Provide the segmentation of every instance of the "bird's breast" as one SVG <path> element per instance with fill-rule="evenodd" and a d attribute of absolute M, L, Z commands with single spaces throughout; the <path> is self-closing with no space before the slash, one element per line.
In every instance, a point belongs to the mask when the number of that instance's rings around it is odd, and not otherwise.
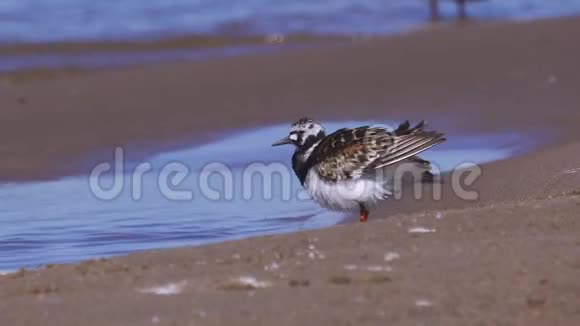
<path fill-rule="evenodd" d="M 356 179 L 333 181 L 329 181 L 325 180 L 317 173 L 316 169 L 310 169 L 307 174 L 303 185 L 312 198 L 322 206 L 333 210 L 346 211 L 355 210 L 359 208 L 359 203 L 363 203 L 371 206 L 379 200 L 384 199 L 389 193 L 385 188 L 383 183 L 376 180 L 360 178 Z"/>

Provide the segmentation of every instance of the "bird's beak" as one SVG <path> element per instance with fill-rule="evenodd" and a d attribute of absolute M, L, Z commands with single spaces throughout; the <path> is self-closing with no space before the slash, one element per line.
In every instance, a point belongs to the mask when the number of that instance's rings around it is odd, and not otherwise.
<path fill-rule="evenodd" d="M 292 142 L 292 141 L 288 136 L 286 137 L 285 137 L 272 144 L 272 146 L 278 146 L 282 145 L 291 144 Z"/>

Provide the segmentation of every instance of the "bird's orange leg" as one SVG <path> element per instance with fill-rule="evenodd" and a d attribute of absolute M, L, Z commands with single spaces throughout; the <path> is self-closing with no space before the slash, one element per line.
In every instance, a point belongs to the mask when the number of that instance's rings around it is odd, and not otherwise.
<path fill-rule="evenodd" d="M 363 204 L 359 204 L 360 208 L 360 213 L 359 222 L 365 222 L 368 220 L 369 212 Z"/>

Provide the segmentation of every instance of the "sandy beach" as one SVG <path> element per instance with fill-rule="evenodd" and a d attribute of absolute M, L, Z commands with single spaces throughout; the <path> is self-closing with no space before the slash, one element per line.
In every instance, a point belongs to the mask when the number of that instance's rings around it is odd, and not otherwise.
<path fill-rule="evenodd" d="M 0 325 L 293 325 L 302 324 L 325 325 L 580 325 L 580 137 L 579 124 L 580 46 L 575 37 L 580 30 L 580 18 L 565 18 L 532 22 L 444 25 L 409 34 L 285 52 L 276 55 L 260 54 L 192 63 L 176 63 L 119 69 L 84 71 L 30 71 L 0 74 L 0 179 L 12 181 L 37 180 L 89 172 L 87 159 L 108 157 L 116 145 L 126 146 L 135 157 L 218 138 L 221 132 L 291 121 L 303 115 L 329 120 L 365 119 L 412 120 L 427 119 L 431 125 L 447 132 L 529 132 L 537 136 L 538 148 L 530 153 L 486 165 L 473 189 L 480 193 L 477 201 L 461 201 L 444 190 L 442 200 L 384 202 L 366 224 L 349 223 L 322 230 L 253 238 L 207 246 L 149 252 L 70 265 L 58 265 L 0 276 Z"/>

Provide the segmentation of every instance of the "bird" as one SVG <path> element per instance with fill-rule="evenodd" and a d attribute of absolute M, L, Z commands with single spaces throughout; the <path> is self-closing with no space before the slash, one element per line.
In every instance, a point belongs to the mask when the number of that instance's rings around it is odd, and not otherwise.
<path fill-rule="evenodd" d="M 273 143 L 271 146 L 294 145 L 295 149 L 291 159 L 293 171 L 309 195 L 323 207 L 338 211 L 359 211 L 359 222 L 367 222 L 369 215 L 369 210 L 380 201 L 393 196 L 397 188 L 395 179 L 400 171 L 411 171 L 416 175 L 420 175 L 422 182 L 433 182 L 430 162 L 419 157 L 418 154 L 445 141 L 444 133 L 425 130 L 425 122 L 421 121 L 412 128 L 408 120 L 402 123 L 394 130 L 376 126 L 362 126 L 355 128 L 343 128 L 327 135 L 323 126 L 313 119 L 304 117 L 291 124 L 289 134 L 285 137 Z"/>

